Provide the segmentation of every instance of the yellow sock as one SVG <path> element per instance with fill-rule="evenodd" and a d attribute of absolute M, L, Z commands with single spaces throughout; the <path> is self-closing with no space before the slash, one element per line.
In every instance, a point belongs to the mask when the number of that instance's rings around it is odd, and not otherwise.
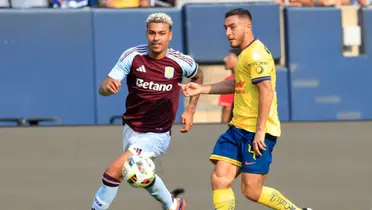
<path fill-rule="evenodd" d="M 229 189 L 221 189 L 213 190 L 213 201 L 215 210 L 234 210 L 235 208 L 235 199 L 233 191 L 231 188 L 227 188 Z"/>
<path fill-rule="evenodd" d="M 258 203 L 266 206 L 272 209 L 279 210 L 302 210 L 299 208 L 290 201 L 285 197 L 278 191 L 275 189 L 268 187 L 266 187 L 264 186 L 261 193 Z"/>

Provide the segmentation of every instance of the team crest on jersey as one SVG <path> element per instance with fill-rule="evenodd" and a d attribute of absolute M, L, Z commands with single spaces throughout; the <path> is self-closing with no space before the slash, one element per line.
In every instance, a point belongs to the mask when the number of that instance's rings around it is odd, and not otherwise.
<path fill-rule="evenodd" d="M 256 69 L 257 74 L 259 74 L 263 73 L 264 69 L 262 66 L 257 66 Z"/>
<path fill-rule="evenodd" d="M 172 67 L 165 67 L 165 73 L 164 74 L 165 78 L 171 79 L 172 77 L 173 79 L 174 73 L 174 68 Z"/>

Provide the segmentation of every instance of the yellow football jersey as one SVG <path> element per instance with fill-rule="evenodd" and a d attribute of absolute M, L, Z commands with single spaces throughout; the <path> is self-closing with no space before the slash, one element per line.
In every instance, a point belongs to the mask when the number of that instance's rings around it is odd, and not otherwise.
<path fill-rule="evenodd" d="M 106 5 L 107 7 L 112 8 L 136 8 L 140 7 L 140 0 L 107 0 Z"/>
<path fill-rule="evenodd" d="M 274 91 L 274 95 L 268 120 L 266 124 L 266 132 L 274 136 L 281 136 L 281 128 L 277 108 L 276 83 L 276 72 L 275 63 L 270 52 L 261 41 L 256 39 L 246 48 L 240 53 L 235 70 L 235 81 L 236 79 L 235 88 L 234 101 L 233 118 L 230 124 L 242 129 L 252 132 L 256 132 L 256 128 L 258 116 L 259 94 L 258 88 L 255 84 L 264 80 L 270 80 Z"/>

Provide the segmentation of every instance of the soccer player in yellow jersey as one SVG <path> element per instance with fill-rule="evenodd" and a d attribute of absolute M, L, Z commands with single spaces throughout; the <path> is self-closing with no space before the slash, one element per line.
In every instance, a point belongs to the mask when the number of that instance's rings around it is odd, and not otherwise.
<path fill-rule="evenodd" d="M 278 137 L 282 134 L 277 109 L 277 99 L 275 90 L 276 82 L 276 69 L 271 53 L 262 42 L 255 38 L 252 31 L 252 17 L 249 10 L 238 8 L 225 13 L 225 24 L 226 34 L 231 46 L 241 50 L 235 70 L 235 78 L 217 83 L 203 86 L 191 82 L 185 85 L 180 85 L 185 95 L 190 96 L 201 94 L 234 94 L 233 120 L 229 123 L 229 128 L 217 141 L 210 159 L 216 166 L 211 177 L 213 189 L 213 202 L 216 210 L 235 210 L 235 198 L 231 186 L 236 177 L 241 174 L 241 189 L 246 198 L 272 209 L 281 210 L 310 210 L 310 208 L 300 208 L 285 197 L 278 190 L 262 185 L 269 171 L 269 167 L 272 161 L 272 152 Z"/>

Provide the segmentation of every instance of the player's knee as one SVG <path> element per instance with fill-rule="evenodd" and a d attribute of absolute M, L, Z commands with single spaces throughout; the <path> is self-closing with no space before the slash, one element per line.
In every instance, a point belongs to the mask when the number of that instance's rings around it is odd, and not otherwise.
<path fill-rule="evenodd" d="M 255 202 L 257 202 L 259 200 L 261 193 L 262 187 L 255 185 L 252 183 L 248 181 L 249 182 L 243 182 L 241 185 L 241 190 L 243 194 L 246 198 Z"/>
<path fill-rule="evenodd" d="M 234 180 L 235 179 L 229 176 L 228 177 L 228 173 L 222 173 L 215 170 L 215 171 L 212 172 L 211 178 L 213 189 L 222 189 L 229 188 Z"/>
<path fill-rule="evenodd" d="M 218 161 L 216 165 L 216 167 L 212 174 L 211 180 L 212 182 L 213 189 L 220 189 L 229 188 L 237 175 L 239 171 L 238 167 L 228 162 L 222 161 Z"/>
<path fill-rule="evenodd" d="M 121 167 L 117 167 L 110 165 L 106 170 L 104 173 L 103 177 L 107 176 L 108 177 L 113 178 L 111 179 L 121 180 L 122 176 L 122 172 Z"/>
<path fill-rule="evenodd" d="M 109 175 L 109 176 L 118 180 L 122 180 L 122 168 L 124 164 L 124 163 L 129 157 L 133 155 L 133 153 L 129 151 L 126 151 L 118 158 L 109 165 L 105 172 L 105 174 Z"/>
<path fill-rule="evenodd" d="M 122 169 L 124 162 L 124 160 L 121 161 L 117 161 L 117 160 L 112 163 L 111 163 L 104 173 L 103 176 L 102 180 L 108 179 L 109 180 L 117 180 L 119 183 L 123 179 L 122 174 Z"/>

